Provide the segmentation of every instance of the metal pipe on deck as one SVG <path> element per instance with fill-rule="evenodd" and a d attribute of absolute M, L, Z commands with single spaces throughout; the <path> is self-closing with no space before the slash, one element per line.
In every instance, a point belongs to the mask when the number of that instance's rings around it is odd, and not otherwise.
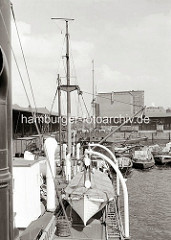
<path fill-rule="evenodd" d="M 80 158 L 80 145 L 81 147 L 80 143 L 77 143 L 76 146 L 76 159 L 79 160 Z"/>
<path fill-rule="evenodd" d="M 71 166 L 72 168 L 71 163 L 71 155 L 69 152 L 66 157 L 66 179 L 69 183 L 71 179 Z"/>
<path fill-rule="evenodd" d="M 63 153 L 63 158 L 66 162 L 67 149 L 67 145 L 65 144 L 63 144 L 63 149 L 62 147 Z"/>
<path fill-rule="evenodd" d="M 73 142 L 72 149 L 72 157 L 75 157 L 75 144 Z"/>
<path fill-rule="evenodd" d="M 55 153 L 58 145 L 57 144 L 56 140 L 53 138 L 47 138 L 45 141 L 44 146 L 47 158 L 47 165 L 46 163 L 47 169 L 46 175 L 47 187 L 47 210 L 50 211 L 54 211 L 56 206 L 55 205 L 55 195 L 56 197 L 55 190 L 55 178 L 56 174 L 55 157 Z"/>

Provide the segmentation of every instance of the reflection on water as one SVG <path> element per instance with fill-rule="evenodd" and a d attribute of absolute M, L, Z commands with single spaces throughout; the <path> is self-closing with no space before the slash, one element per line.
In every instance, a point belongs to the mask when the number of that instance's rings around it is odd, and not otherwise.
<path fill-rule="evenodd" d="M 146 171 L 138 170 L 133 169 L 130 176 L 128 178 L 127 182 L 129 197 L 130 223 L 131 239 L 134 240 L 167 240 L 171 239 L 171 167 L 167 167 L 161 166 L 162 167 L 155 166 L 154 168 Z"/>

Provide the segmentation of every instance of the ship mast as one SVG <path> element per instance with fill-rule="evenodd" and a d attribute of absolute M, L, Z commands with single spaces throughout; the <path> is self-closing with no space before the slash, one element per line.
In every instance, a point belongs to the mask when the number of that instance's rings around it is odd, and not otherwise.
<path fill-rule="evenodd" d="M 96 120 L 95 105 L 95 85 L 94 70 L 94 60 L 92 60 L 92 110 L 93 122 L 93 126 L 92 124 L 93 130 L 96 126 Z"/>
<path fill-rule="evenodd" d="M 71 121 L 70 123 L 71 115 L 71 100 L 70 91 L 67 91 L 67 137 L 68 149 L 68 153 L 71 153 Z M 69 88 L 70 84 L 70 64 L 69 47 L 69 41 L 68 24 L 68 19 L 64 21 L 66 21 L 66 59 L 67 73 L 66 78 L 67 76 L 67 85 Z"/>
<path fill-rule="evenodd" d="M 68 29 L 69 29 L 68 25 L 69 21 L 73 21 L 75 19 L 65 18 L 57 18 L 55 17 L 50 19 L 55 20 L 64 20 L 66 23 L 66 35 L 65 33 L 66 39 L 66 72 L 67 84 L 65 85 L 61 85 L 59 89 L 67 92 L 67 140 L 68 146 L 67 150 L 68 154 L 71 154 L 71 99 L 70 92 L 74 90 L 78 90 L 79 88 L 79 87 L 75 85 L 71 85 L 70 82 L 70 62 L 69 45 L 69 33 Z"/>
<path fill-rule="evenodd" d="M 94 75 L 94 60 L 92 60 L 92 103 L 93 117 L 95 117 L 95 90 Z"/>

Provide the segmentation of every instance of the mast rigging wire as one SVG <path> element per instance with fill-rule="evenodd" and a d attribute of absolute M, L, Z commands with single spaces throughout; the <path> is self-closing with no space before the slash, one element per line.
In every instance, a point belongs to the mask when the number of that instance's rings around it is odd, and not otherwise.
<path fill-rule="evenodd" d="M 15 63 L 20 77 L 21 81 L 23 85 L 24 90 L 26 95 L 26 97 L 30 106 L 31 106 L 31 104 L 27 91 L 25 86 L 24 81 L 21 74 L 17 61 L 13 48 L 10 42 L 10 36 L 5 22 L 2 12 L 1 7 L 0 9 L 0 14 L 2 18 L 5 29 L 7 35 L 8 43 L 10 47 Z M 40 133 L 36 120 L 35 122 L 36 128 L 39 135 L 40 135 Z M 31 108 L 32 116 L 35 117 L 34 113 L 33 112 Z"/>
<path fill-rule="evenodd" d="M 90 117 L 89 110 L 88 112 L 87 106 L 82 95 L 81 93 L 81 96 L 86 110 L 88 115 L 88 117 Z"/>
<path fill-rule="evenodd" d="M 62 57 L 62 54 L 63 50 L 66 37 L 66 34 L 63 40 L 62 48 L 59 60 L 58 66 L 57 68 L 59 73 L 60 67 L 59 69 L 61 60 L 62 59 L 63 66 L 65 74 L 66 75 L 66 69 L 64 61 L 64 57 Z M 56 88 L 53 100 L 52 101 L 50 112 L 51 113 L 53 109 L 54 105 L 57 95 L 57 88 Z M 75 73 L 76 76 L 76 72 L 73 58 L 72 51 L 72 45 L 71 47 L 71 55 L 73 63 L 73 68 L 75 69 L 73 69 Z M 76 80 L 76 84 L 77 82 L 77 77 L 72 77 L 70 78 L 75 78 Z M 70 37 L 69 35 L 69 39 L 70 41 Z M 66 76 L 64 77 L 66 78 Z"/>
<path fill-rule="evenodd" d="M 54 96 L 54 98 L 53 98 L 50 110 L 50 115 L 53 109 L 54 105 L 57 95 L 57 91 L 58 83 L 57 84 Z M 57 68 L 59 73 L 60 67 L 61 59 L 64 46 L 66 35 L 63 40 L 62 48 L 59 60 Z M 64 70 L 66 74 L 66 70 L 64 68 Z"/>
<path fill-rule="evenodd" d="M 70 54 L 71 58 L 70 59 L 72 60 L 73 66 L 73 72 L 75 77 L 70 77 L 75 79 L 75 84 L 78 85 L 77 75 L 76 71 L 75 64 L 72 52 L 73 52 L 72 48 L 73 50 L 72 45 L 72 44 L 70 40 L 70 36 L 69 34 L 70 48 Z"/>
<path fill-rule="evenodd" d="M 64 46 L 66 36 L 64 36 L 61 50 L 60 56 L 57 67 L 57 75 L 59 73 L 61 60 L 62 58 L 62 54 Z"/>
<path fill-rule="evenodd" d="M 50 111 L 50 116 L 52 113 L 52 112 L 56 98 L 58 93 L 58 89 L 56 87 L 56 90 L 52 103 Z"/>
<path fill-rule="evenodd" d="M 21 50 L 22 55 L 24 62 L 26 70 L 27 76 L 28 76 L 29 84 L 33 100 L 36 112 L 37 114 L 37 109 L 35 97 L 32 85 L 30 76 L 26 60 L 24 52 L 22 45 L 21 40 L 18 29 L 16 21 L 15 13 L 14 12 L 13 6 L 11 3 L 11 10 L 12 14 L 15 27 L 19 43 Z"/>

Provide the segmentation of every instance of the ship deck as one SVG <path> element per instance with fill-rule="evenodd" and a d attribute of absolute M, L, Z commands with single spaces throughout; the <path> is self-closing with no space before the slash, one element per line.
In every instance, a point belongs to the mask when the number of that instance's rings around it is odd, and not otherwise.
<path fill-rule="evenodd" d="M 118 229 L 117 217 L 112 202 L 109 206 L 108 211 L 107 221 L 103 222 L 103 214 L 99 212 L 92 218 L 88 221 L 87 226 L 84 226 L 83 222 L 75 212 L 69 205 L 66 209 L 66 213 L 69 218 L 71 216 L 72 222 L 65 223 L 64 229 L 61 228 L 59 232 L 59 225 L 63 223 L 58 220 L 58 213 L 57 215 L 53 213 L 47 212 L 37 220 L 31 223 L 29 227 L 25 230 L 20 239 L 25 240 L 32 240 L 36 239 L 45 240 L 45 239 L 52 240 L 72 240 L 70 239 L 79 240 L 104 240 L 106 239 L 111 240 L 115 239 L 116 240 L 122 239 Z M 63 178 L 59 174 L 56 177 L 56 186 L 59 192 L 67 185 Z M 58 174 L 60 170 L 58 168 Z M 70 229 L 68 226 L 69 223 Z M 37 237 L 40 236 L 40 238 Z"/>
<path fill-rule="evenodd" d="M 55 232 L 53 239 L 54 240 L 69 240 L 73 239 L 78 240 L 95 240 L 106 239 L 105 232 L 105 227 L 99 220 L 95 219 L 93 219 L 93 221 L 91 223 L 84 227 L 82 224 L 73 224 L 70 229 L 71 231 L 71 235 L 69 236 L 57 236 Z"/>

